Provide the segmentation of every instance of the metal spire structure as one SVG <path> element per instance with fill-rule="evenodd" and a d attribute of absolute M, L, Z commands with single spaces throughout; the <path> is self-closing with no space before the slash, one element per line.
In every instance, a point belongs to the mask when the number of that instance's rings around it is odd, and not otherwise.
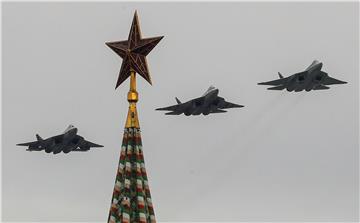
<path fill-rule="evenodd" d="M 141 138 L 140 129 L 136 104 L 138 100 L 138 94 L 136 88 L 136 72 L 151 84 L 151 80 L 146 59 L 147 54 L 152 50 L 163 37 L 141 38 L 141 34 L 137 12 L 135 11 L 134 16 L 128 39 L 129 40 L 105 43 L 123 59 L 117 83 L 115 89 L 130 76 L 130 89 L 127 96 L 129 106 L 123 138 L 119 163 L 117 171 L 108 220 L 108 223 L 156 223 L 155 217 L 144 161 Z"/>

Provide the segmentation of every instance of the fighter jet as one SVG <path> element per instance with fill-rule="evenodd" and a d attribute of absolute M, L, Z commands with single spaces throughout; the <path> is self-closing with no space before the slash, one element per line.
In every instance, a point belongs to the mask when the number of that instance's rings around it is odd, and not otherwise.
<path fill-rule="evenodd" d="M 180 99 L 176 98 L 177 105 L 162 108 L 158 108 L 155 110 L 167 111 L 171 111 L 164 115 L 179 115 L 183 113 L 187 116 L 192 115 L 201 115 L 199 114 L 207 115 L 211 113 L 223 113 L 228 111 L 222 109 L 245 107 L 243 105 L 239 105 L 228 102 L 223 98 L 218 96 L 219 90 L 211 85 L 206 92 L 200 97 L 191 100 L 181 104 Z"/>
<path fill-rule="evenodd" d="M 46 153 L 50 153 L 57 154 L 61 152 L 68 153 L 72 151 L 88 151 L 92 147 L 102 147 L 104 146 L 87 141 L 81 136 L 77 135 L 77 128 L 70 124 L 63 134 L 62 134 L 45 139 L 41 138 L 37 133 L 36 135 L 37 141 L 25 143 L 17 144 L 19 146 L 28 146 L 27 151 L 40 151 L 45 150 Z"/>
<path fill-rule="evenodd" d="M 258 85 L 269 85 L 274 86 L 267 89 L 270 90 L 281 90 L 285 89 L 290 92 L 293 91 L 297 92 L 305 90 L 307 91 L 314 90 L 321 90 L 330 89 L 327 85 L 340 84 L 344 84 L 348 82 L 341 81 L 331 77 L 325 72 L 321 71 L 323 64 L 316 60 L 315 59 L 312 63 L 305 71 L 297 73 L 287 77 L 283 77 L 283 75 L 278 71 L 279 79 L 267 82 L 258 83 Z"/>

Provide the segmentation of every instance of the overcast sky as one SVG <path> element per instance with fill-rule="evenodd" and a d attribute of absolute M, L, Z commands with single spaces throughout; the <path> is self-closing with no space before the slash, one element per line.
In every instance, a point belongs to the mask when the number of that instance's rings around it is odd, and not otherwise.
<path fill-rule="evenodd" d="M 3 84 L 2 207 L 3 221 L 106 221 L 110 205 L 128 105 L 126 95 L 129 88 L 127 81 L 115 91 L 114 88 L 122 60 L 103 43 L 127 39 L 134 11 L 138 10 L 143 37 L 166 36 L 147 57 L 154 86 L 138 77 L 139 100 L 138 107 L 146 163 L 157 221 L 354 221 L 358 220 L 359 102 L 359 43 L 359 3 L 115 3 L 3 3 L 3 58 Z M 316 58 L 324 63 L 323 70 L 333 77 L 346 81 L 346 85 L 332 86 L 330 90 L 294 93 L 282 91 L 269 91 L 255 83 L 276 79 L 278 70 L 286 76 L 304 70 Z M 219 95 L 232 102 L 246 106 L 239 109 L 230 109 L 228 113 L 205 116 L 166 116 L 154 108 L 175 104 L 174 96 L 184 101 L 200 96 L 211 84 L 219 88 Z M 70 124 L 74 124 L 86 139 L 105 146 L 85 153 L 49 154 L 42 152 L 28 152 L 14 144 L 35 140 L 36 132 L 45 138 L 61 133 Z"/>

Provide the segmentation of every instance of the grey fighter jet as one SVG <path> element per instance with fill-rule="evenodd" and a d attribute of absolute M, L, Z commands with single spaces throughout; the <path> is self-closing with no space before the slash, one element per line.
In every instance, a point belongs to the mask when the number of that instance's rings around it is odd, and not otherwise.
<path fill-rule="evenodd" d="M 45 150 L 46 153 L 51 153 L 56 154 L 61 152 L 68 153 L 72 151 L 88 151 L 92 147 L 102 147 L 104 146 L 87 141 L 81 136 L 77 135 L 77 129 L 73 125 L 69 125 L 69 127 L 65 130 L 63 134 L 62 134 L 45 139 L 41 138 L 37 133 L 36 135 L 37 141 L 25 143 L 17 144 L 19 146 L 28 146 L 27 151 L 40 151 Z"/>
<path fill-rule="evenodd" d="M 179 115 L 183 113 L 187 116 L 192 115 L 201 115 L 199 114 L 207 115 L 211 113 L 223 113 L 228 111 L 222 109 L 245 107 L 243 105 L 239 105 L 228 102 L 223 98 L 218 96 L 219 90 L 211 85 L 209 88 L 201 97 L 193 99 L 182 104 L 179 99 L 175 98 L 177 102 L 177 105 L 161 108 L 155 109 L 162 111 L 171 111 L 164 115 Z"/>
<path fill-rule="evenodd" d="M 281 90 L 285 89 L 290 92 L 293 91 L 297 92 L 305 90 L 307 91 L 314 90 L 322 90 L 329 89 L 328 85 L 340 84 L 344 84 L 348 82 L 341 81 L 331 77 L 325 72 L 321 71 L 323 64 L 316 60 L 313 61 L 313 62 L 305 71 L 297 73 L 287 77 L 283 77 L 283 76 L 279 71 L 279 79 L 267 82 L 258 83 L 258 85 L 269 85 L 274 87 L 267 88 L 270 90 Z"/>

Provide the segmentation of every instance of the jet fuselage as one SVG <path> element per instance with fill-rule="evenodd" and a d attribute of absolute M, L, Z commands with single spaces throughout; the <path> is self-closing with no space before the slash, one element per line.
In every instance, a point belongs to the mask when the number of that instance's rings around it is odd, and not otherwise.
<path fill-rule="evenodd" d="M 313 89 L 317 86 L 322 84 L 322 80 L 324 80 L 327 75 L 323 72 L 321 72 L 322 63 L 318 64 L 317 65 L 317 66 L 305 71 L 305 72 L 298 73 L 289 78 L 286 85 L 287 85 L 286 89 L 289 91 L 293 91 L 297 92 L 302 91 L 304 90 L 309 91 Z"/>
<path fill-rule="evenodd" d="M 267 89 L 271 90 L 281 90 L 285 89 L 290 92 L 293 91 L 297 92 L 305 90 L 305 91 L 316 90 L 322 90 L 330 88 L 326 85 L 341 84 L 347 83 L 328 76 L 330 75 L 326 74 L 328 73 L 321 71 L 323 64 L 315 60 L 310 66 L 303 71 L 292 75 L 285 78 L 279 73 L 280 79 L 275 80 L 271 81 L 258 83 L 260 85 L 270 85 L 275 86 Z"/>
<path fill-rule="evenodd" d="M 38 141 L 26 143 L 17 144 L 23 146 L 27 146 L 29 147 L 28 151 L 39 151 L 43 150 L 47 153 L 53 152 L 55 154 L 60 153 L 62 150 L 64 153 L 68 153 L 71 151 L 86 151 L 90 149 L 90 147 L 103 147 L 100 145 L 98 145 L 85 140 L 82 136 L 77 135 L 78 129 L 71 125 L 62 134 L 45 139 L 43 139 L 38 135 L 36 135 Z"/>
<path fill-rule="evenodd" d="M 179 115 L 183 113 L 187 116 L 194 115 L 201 115 L 199 114 L 207 115 L 211 113 L 223 113 L 227 111 L 222 109 L 245 107 L 243 106 L 228 102 L 223 98 L 218 96 L 219 91 L 216 87 L 210 86 L 206 92 L 200 97 L 191 100 L 184 103 L 181 103 L 177 97 L 176 100 L 178 104 L 176 105 L 155 109 L 158 110 L 171 111 L 165 115 Z"/>
<path fill-rule="evenodd" d="M 214 89 L 206 94 L 202 103 L 196 104 L 196 101 L 195 104 L 195 109 L 193 112 L 189 111 L 186 112 L 185 115 L 198 115 L 202 114 L 207 115 L 210 113 L 212 106 L 211 106 L 217 98 L 218 96 L 219 91 L 218 89 Z"/>

